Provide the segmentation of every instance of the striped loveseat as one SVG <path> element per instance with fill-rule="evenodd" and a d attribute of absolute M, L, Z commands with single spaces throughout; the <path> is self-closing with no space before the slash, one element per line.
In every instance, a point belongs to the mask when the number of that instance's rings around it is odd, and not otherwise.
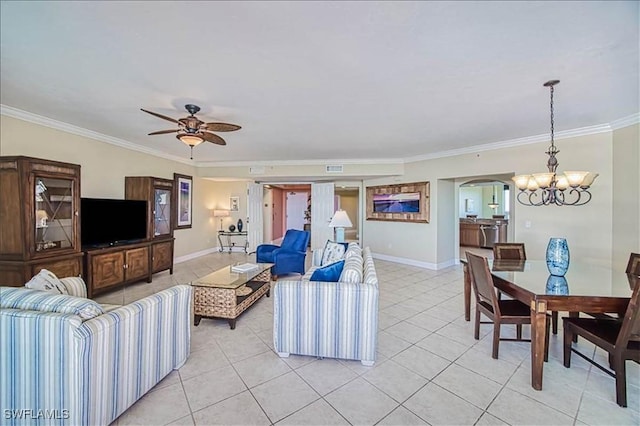
<path fill-rule="evenodd" d="M 190 346 L 191 286 L 178 285 L 132 303 L 106 312 L 99 304 L 87 298 L 23 288 L 0 287 L 0 413 L 3 425 L 108 425 L 168 374 L 184 364 L 189 354 Z M 85 291 L 81 278 L 63 278 L 67 288 L 74 287 L 73 279 L 79 292 Z"/>
<path fill-rule="evenodd" d="M 373 365 L 376 359 L 378 307 L 378 282 L 372 256 L 368 247 L 363 250 L 351 244 L 345 256 L 345 266 L 338 282 L 309 281 L 317 265 L 312 267 L 300 280 L 285 280 L 275 282 L 273 290 L 274 298 L 274 347 L 279 356 L 287 357 L 291 354 L 306 355 L 320 357 L 359 360 L 366 366 Z M 323 256 L 314 254 L 314 264 Z"/>

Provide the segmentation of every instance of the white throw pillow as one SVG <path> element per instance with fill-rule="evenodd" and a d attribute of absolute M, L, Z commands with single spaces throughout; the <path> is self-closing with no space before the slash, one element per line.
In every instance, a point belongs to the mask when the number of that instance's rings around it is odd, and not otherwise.
<path fill-rule="evenodd" d="M 46 269 L 42 269 L 41 271 L 25 284 L 26 288 L 37 290 L 53 292 L 59 294 L 68 294 L 67 290 L 65 286 L 57 277 L 57 276 L 50 271 Z"/>
<path fill-rule="evenodd" d="M 321 262 L 321 266 L 325 266 L 329 264 L 334 263 L 344 258 L 345 248 L 343 244 L 331 241 L 327 241 L 324 249 L 322 258 Z"/>

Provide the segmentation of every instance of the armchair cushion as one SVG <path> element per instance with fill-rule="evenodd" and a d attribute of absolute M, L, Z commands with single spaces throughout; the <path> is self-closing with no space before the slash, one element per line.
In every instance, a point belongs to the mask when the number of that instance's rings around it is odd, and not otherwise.
<path fill-rule="evenodd" d="M 334 282 L 338 282 L 344 266 L 345 260 L 341 260 L 316 269 L 311 276 L 310 280 L 313 281 Z"/>
<path fill-rule="evenodd" d="M 281 245 L 280 248 L 283 249 L 301 252 L 306 252 L 307 247 L 309 240 L 309 232 L 301 230 L 290 229 L 286 231 L 286 232 Z"/>

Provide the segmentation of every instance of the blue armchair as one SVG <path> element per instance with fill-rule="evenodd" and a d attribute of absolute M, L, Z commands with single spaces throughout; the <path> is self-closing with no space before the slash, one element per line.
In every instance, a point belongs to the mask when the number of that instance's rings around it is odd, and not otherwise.
<path fill-rule="evenodd" d="M 310 236 L 308 231 L 289 229 L 286 233 L 280 246 L 269 244 L 263 244 L 258 246 L 256 252 L 256 259 L 257 263 L 275 263 L 270 272 L 275 276 L 290 273 L 296 273 L 305 274 L 305 262 L 306 252 Z"/>

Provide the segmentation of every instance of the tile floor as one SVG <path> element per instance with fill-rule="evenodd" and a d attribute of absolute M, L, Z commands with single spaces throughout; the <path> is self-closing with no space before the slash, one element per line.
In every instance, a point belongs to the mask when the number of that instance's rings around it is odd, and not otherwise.
<path fill-rule="evenodd" d="M 530 357 L 528 343 L 501 342 L 499 361 L 491 358 L 490 325 L 483 326 L 481 339 L 477 341 L 472 338 L 472 325 L 463 318 L 462 269 L 458 266 L 436 271 L 376 260 L 380 289 L 378 359 L 374 367 L 363 367 L 360 362 L 299 356 L 281 359 L 272 350 L 272 299 L 264 297 L 238 319 L 236 330 L 230 330 L 226 321 L 203 319 L 200 325 L 192 328 L 191 356 L 183 367 L 173 372 L 120 417 L 114 424 L 177 425 L 390 425 L 447 424 L 463 425 L 514 424 L 570 424 L 585 425 L 640 424 L 640 370 L 637 364 L 627 363 L 629 409 L 619 408 L 615 402 L 614 380 L 578 357 L 572 357 L 572 367 L 566 370 L 562 364 L 561 335 L 551 337 L 550 360 L 545 366 L 543 391 L 534 391 L 530 385 Z M 216 253 L 175 265 L 175 274 L 156 274 L 152 284 L 141 283 L 96 299 L 105 302 L 116 303 L 129 302 L 176 283 L 186 283 L 232 262 L 252 261 L 254 257 L 241 254 Z M 606 362 L 606 354 L 583 341 L 579 345 L 596 358 Z M 503 328 L 503 335 L 514 334 L 514 330 Z"/>

